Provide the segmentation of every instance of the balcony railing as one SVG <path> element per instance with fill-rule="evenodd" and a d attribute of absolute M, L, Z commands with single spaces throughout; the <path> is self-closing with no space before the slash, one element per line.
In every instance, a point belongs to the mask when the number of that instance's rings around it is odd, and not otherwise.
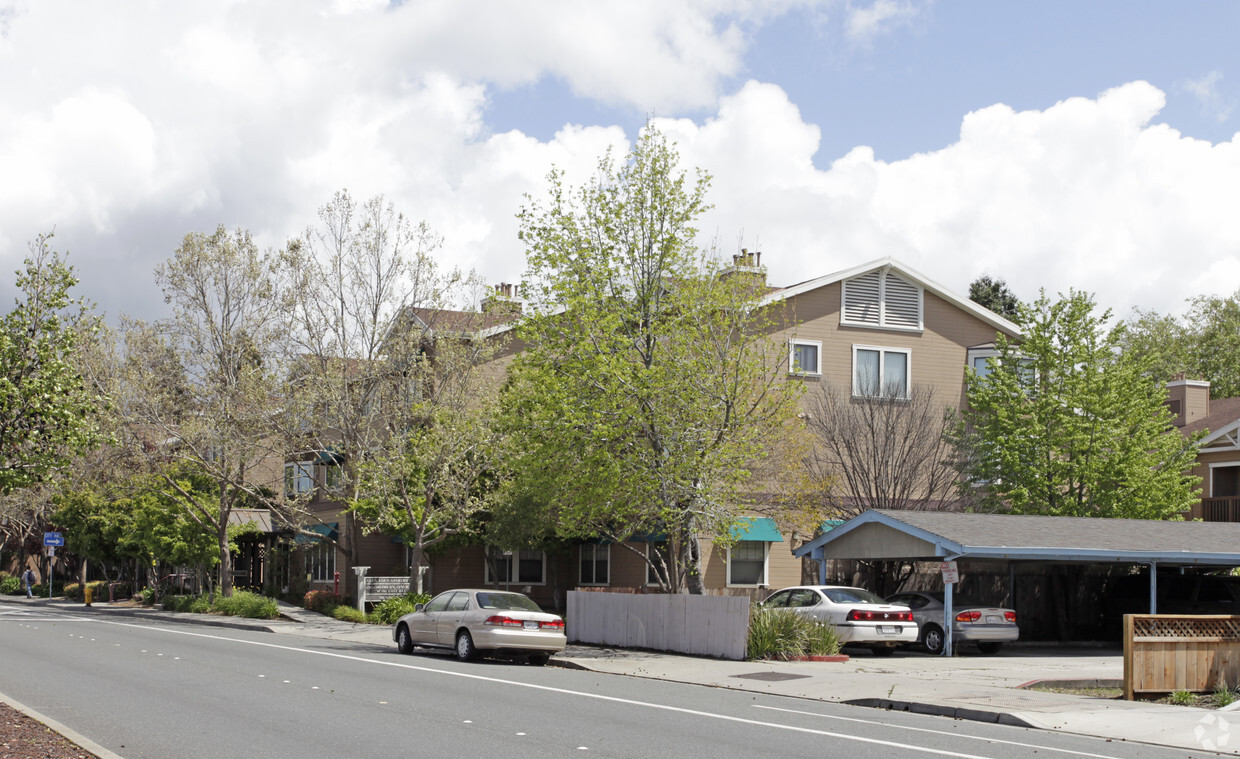
<path fill-rule="evenodd" d="M 1202 498 L 1202 519 L 1207 522 L 1240 522 L 1240 497 L 1222 497 L 1218 498 Z"/>

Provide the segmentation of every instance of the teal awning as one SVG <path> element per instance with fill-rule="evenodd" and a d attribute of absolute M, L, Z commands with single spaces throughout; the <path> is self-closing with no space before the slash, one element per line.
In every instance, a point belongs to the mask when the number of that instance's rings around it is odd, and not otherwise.
<path fill-rule="evenodd" d="M 826 533 L 843 524 L 845 520 L 839 519 L 830 519 L 832 520 L 827 520 L 821 523 L 820 528 L 820 533 Z"/>
<path fill-rule="evenodd" d="M 779 531 L 774 519 L 767 517 L 752 517 L 743 519 L 731 528 L 729 535 L 734 540 L 742 540 L 772 542 L 784 542 L 783 538 Z"/>
<path fill-rule="evenodd" d="M 338 522 L 334 522 L 329 524 L 317 524 L 309 527 L 308 529 L 330 540 L 338 540 Z M 295 539 L 295 543 L 302 544 L 317 542 L 315 538 L 302 534 L 298 534 Z"/>
<path fill-rule="evenodd" d="M 342 457 L 331 448 L 316 452 L 315 463 L 329 465 L 338 465 L 342 463 Z"/>

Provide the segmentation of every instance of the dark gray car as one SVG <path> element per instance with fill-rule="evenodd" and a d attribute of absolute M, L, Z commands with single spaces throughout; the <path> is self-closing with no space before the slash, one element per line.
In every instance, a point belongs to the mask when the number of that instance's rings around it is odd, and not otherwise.
<path fill-rule="evenodd" d="M 967 643 L 976 645 L 983 654 L 996 654 L 1005 642 L 1015 641 L 1020 637 L 1014 610 L 982 604 L 967 596 L 953 594 L 953 644 Z M 931 653 L 939 655 L 943 650 L 945 640 L 944 607 L 944 593 L 935 591 L 910 591 L 895 594 L 885 599 L 889 603 L 908 606 L 912 611 L 914 620 L 918 625 L 918 641 Z"/>

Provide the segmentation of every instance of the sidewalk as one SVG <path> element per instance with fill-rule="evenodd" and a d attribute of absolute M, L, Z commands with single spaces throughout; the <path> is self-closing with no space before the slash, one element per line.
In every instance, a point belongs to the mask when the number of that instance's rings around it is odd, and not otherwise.
<path fill-rule="evenodd" d="M 913 653 L 877 658 L 863 651 L 843 663 L 793 662 L 737 662 L 654 652 L 571 645 L 550 665 L 799 698 L 932 714 L 1182 748 L 1240 754 L 1240 738 L 1229 742 L 1229 723 L 1240 725 L 1240 713 L 1098 698 L 1020 689 L 1021 685 L 1040 680 L 1091 683 L 1122 680 L 1122 656 L 1114 650 L 1014 647 L 995 656 L 966 655 L 949 659 Z M 390 627 L 341 622 L 282 602 L 280 620 L 251 620 L 211 615 L 177 614 L 145 608 L 98 604 L 88 609 L 77 603 L 2 596 L 1 601 L 17 605 L 66 607 L 101 617 L 134 617 L 316 637 L 371 647 L 393 648 Z"/>

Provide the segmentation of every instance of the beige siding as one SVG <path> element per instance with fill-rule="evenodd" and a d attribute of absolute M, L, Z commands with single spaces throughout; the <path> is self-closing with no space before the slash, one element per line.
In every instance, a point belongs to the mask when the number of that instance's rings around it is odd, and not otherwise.
<path fill-rule="evenodd" d="M 828 553 L 827 558 L 866 559 L 900 559 L 908 557 L 934 557 L 934 544 L 908 535 L 898 534 L 886 527 L 875 523 L 861 525 L 842 537 L 836 539 L 826 546 Z"/>

